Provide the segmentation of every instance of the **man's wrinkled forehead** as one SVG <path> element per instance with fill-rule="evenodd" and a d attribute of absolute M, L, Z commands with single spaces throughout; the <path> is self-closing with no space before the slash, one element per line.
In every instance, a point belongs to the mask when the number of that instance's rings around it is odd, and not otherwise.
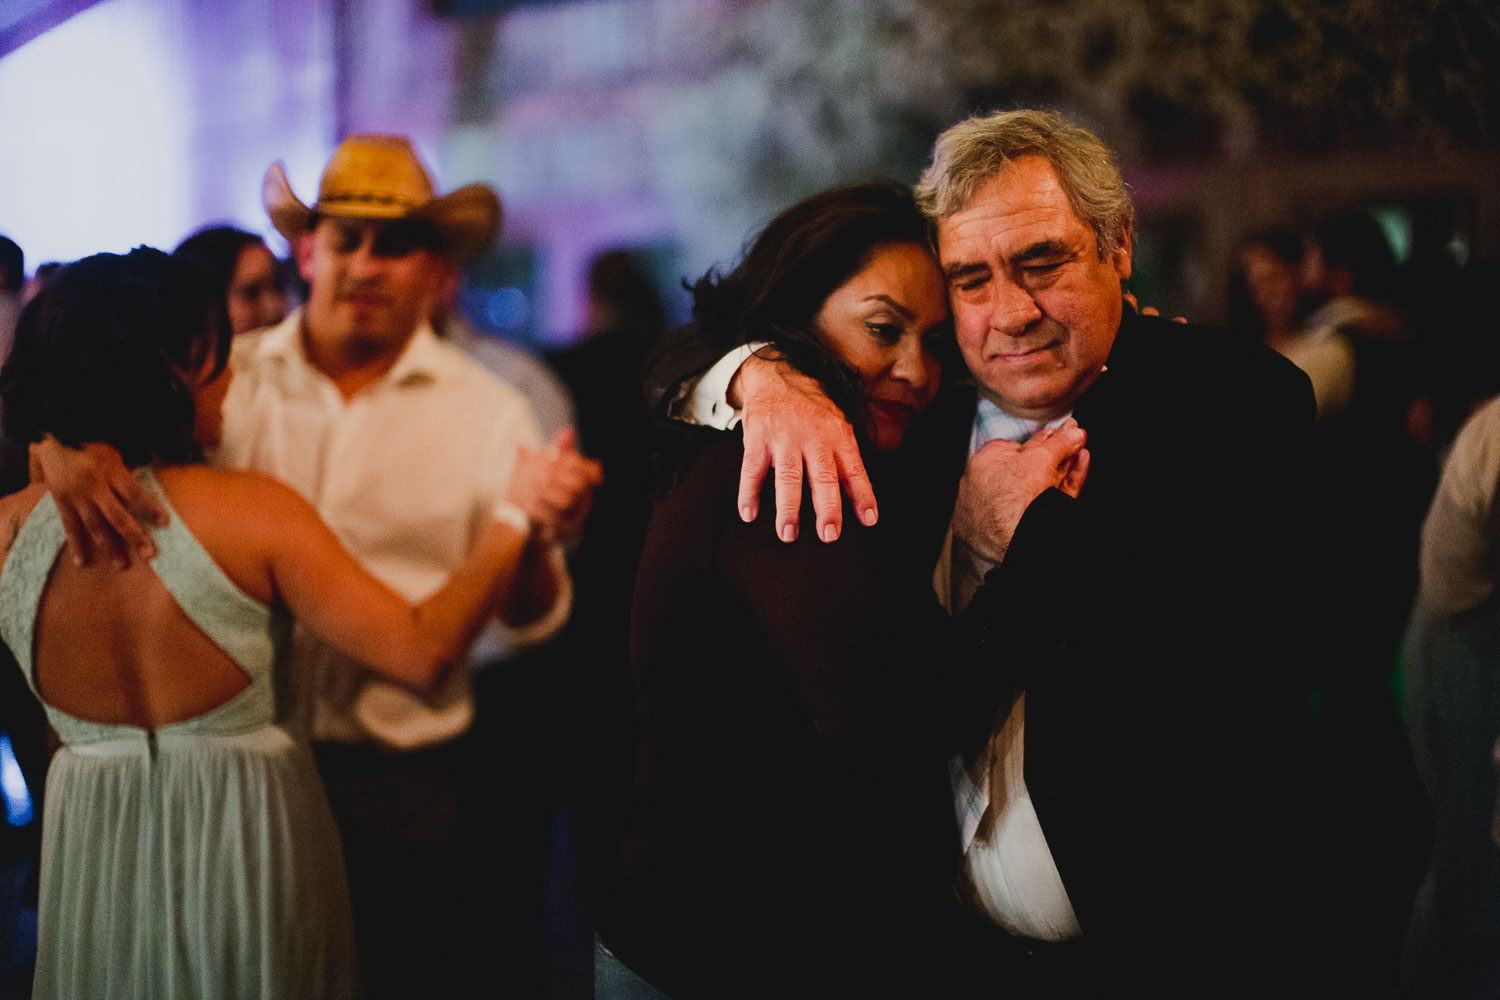
<path fill-rule="evenodd" d="M 1088 225 L 1087 221 L 1080 216 L 1064 182 L 1063 175 L 1052 160 L 1042 152 L 1026 152 L 1018 155 L 999 159 L 988 169 L 974 175 L 962 188 L 962 196 L 956 207 L 945 219 L 969 210 L 986 197 L 986 192 L 997 179 L 1020 172 L 1026 172 L 1034 167 L 1039 167 L 1063 195 L 1067 202 L 1070 214 L 1081 223 Z"/>
<path fill-rule="evenodd" d="M 1092 223 L 1080 215 L 1056 168 L 1048 158 L 1040 154 L 1026 154 L 1003 162 L 964 190 L 962 201 L 954 211 L 932 224 L 934 248 L 941 260 L 945 234 L 951 238 L 958 227 L 977 229 L 993 237 L 1003 234 L 1023 240 L 1009 251 L 1018 260 L 1044 255 L 1059 250 L 1057 235 L 1049 233 L 1034 239 L 1025 236 L 1029 229 L 1034 231 L 1038 208 L 1044 209 L 1056 223 L 1081 227 L 1091 237 L 1089 250 L 1103 258 L 1099 236 Z M 998 194 L 994 186 L 1012 176 L 1033 177 L 1043 190 L 1000 186 L 1008 191 L 1006 197 Z"/>

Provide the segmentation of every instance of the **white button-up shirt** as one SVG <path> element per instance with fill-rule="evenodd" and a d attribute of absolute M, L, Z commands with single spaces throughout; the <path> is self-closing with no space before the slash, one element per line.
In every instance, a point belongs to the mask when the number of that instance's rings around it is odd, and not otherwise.
<path fill-rule="evenodd" d="M 963 851 L 960 880 L 972 903 L 988 917 L 1014 934 L 1041 940 L 1058 941 L 1079 937 L 1081 930 L 1032 803 L 1024 776 L 1025 695 L 1021 695 L 976 762 L 967 764 L 955 758 L 951 766 Z M 1044 422 L 1012 417 L 987 400 L 979 400 L 970 441 L 971 454 L 995 439 L 1022 441 L 1046 426 L 1058 426 L 1069 414 Z M 965 607 L 993 565 L 957 539 L 952 539 L 951 584 L 944 595 L 954 613 Z"/>
<path fill-rule="evenodd" d="M 302 347 L 300 309 L 276 327 L 235 339 L 231 360 L 234 378 L 225 401 L 223 442 L 215 458 L 219 464 L 263 472 L 288 484 L 312 504 L 349 551 L 374 575 L 413 602 L 435 593 L 466 556 L 493 508 L 505 498 L 519 446 L 540 447 L 536 424 L 526 400 L 451 345 L 439 341 L 424 323 L 386 375 L 345 401 L 333 382 L 309 363 Z M 315 739 L 352 743 L 371 740 L 402 750 L 445 742 L 468 730 L 474 711 L 469 673 L 456 670 L 436 692 L 424 697 L 385 680 L 298 628 L 291 656 L 289 726 Z M 493 623 L 489 640 L 501 648 L 538 641 L 556 631 L 567 618 L 572 595 L 560 549 L 553 560 L 562 586 L 553 608 L 536 623 L 516 631 Z"/>

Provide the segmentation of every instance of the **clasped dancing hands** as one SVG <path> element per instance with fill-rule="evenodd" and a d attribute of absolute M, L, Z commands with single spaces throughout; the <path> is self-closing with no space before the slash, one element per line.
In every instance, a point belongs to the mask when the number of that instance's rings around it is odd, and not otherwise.
<path fill-rule="evenodd" d="M 567 427 L 559 431 L 552 444 L 541 450 L 519 447 L 515 473 L 511 480 L 509 499 L 526 514 L 537 542 L 570 544 L 578 539 L 592 505 L 594 491 L 603 481 L 601 463 L 578 454 L 574 429 Z"/>

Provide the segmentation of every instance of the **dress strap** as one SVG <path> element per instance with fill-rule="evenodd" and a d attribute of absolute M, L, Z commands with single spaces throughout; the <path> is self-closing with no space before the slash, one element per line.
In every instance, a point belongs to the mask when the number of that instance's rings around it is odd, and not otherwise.
<path fill-rule="evenodd" d="M 167 526 L 150 529 L 158 553 L 149 565 L 186 616 L 251 678 L 249 686 L 228 701 L 199 716 L 157 728 L 157 736 L 170 732 L 235 731 L 252 729 L 275 716 L 272 669 L 287 634 L 287 619 L 238 589 L 181 521 L 151 468 L 141 468 L 135 474 L 170 514 Z M 70 746 L 120 738 L 136 739 L 136 727 L 78 719 L 47 704 L 37 688 L 34 660 L 35 623 L 46 585 L 66 538 L 54 498 L 48 493 L 41 498 L 17 533 L 0 576 L 0 633 L 11 648 L 32 691 L 43 704 L 54 727 Z"/>
<path fill-rule="evenodd" d="M 271 609 L 243 592 L 224 572 L 186 527 L 166 496 L 153 470 L 146 466 L 136 472 L 139 480 L 158 500 L 169 515 L 169 524 L 151 531 L 158 552 L 151 562 L 153 571 L 189 618 L 233 659 L 248 670 L 252 664 L 271 662 L 274 654 L 270 629 Z"/>
<path fill-rule="evenodd" d="M 33 693 L 40 699 L 36 686 L 33 667 L 34 634 L 37 611 L 51 571 L 66 537 L 56 505 L 51 493 L 42 496 L 18 531 L 0 574 L 0 632 L 19 664 Z"/>

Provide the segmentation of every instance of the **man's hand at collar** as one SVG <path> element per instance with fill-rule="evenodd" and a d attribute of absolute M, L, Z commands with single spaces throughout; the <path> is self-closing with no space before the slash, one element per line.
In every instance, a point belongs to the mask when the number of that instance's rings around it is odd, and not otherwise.
<path fill-rule="evenodd" d="M 759 514 L 759 498 L 767 469 L 775 468 L 776 528 L 778 537 L 787 542 L 797 538 L 804 474 L 811 491 L 819 537 L 826 542 L 836 540 L 842 529 L 841 490 L 849 496 L 863 525 L 873 525 L 879 516 L 876 502 L 851 425 L 815 379 L 804 375 L 783 361 L 753 355 L 743 363 L 730 386 L 729 402 L 743 410 L 744 452 L 738 498 L 741 517 L 749 523 Z"/>
<path fill-rule="evenodd" d="M 113 559 L 120 569 L 128 569 L 133 555 L 148 562 L 155 555 L 155 546 L 143 526 L 164 526 L 168 520 L 165 510 L 125 466 L 118 451 L 107 444 L 85 444 L 81 450 L 70 448 L 49 436 L 29 447 L 30 481 L 45 484 L 53 497 L 67 537 L 67 546 L 76 566 L 86 566 L 94 559 Z"/>
<path fill-rule="evenodd" d="M 1071 417 L 1055 428 L 1045 428 L 1022 444 L 998 439 L 990 441 L 970 457 L 961 481 L 953 518 L 953 533 L 984 559 L 996 564 L 1002 562 L 1016 528 L 1030 503 L 1048 488 L 1056 487 L 1077 498 L 1087 476 L 1089 461 L 1085 433 Z"/>

